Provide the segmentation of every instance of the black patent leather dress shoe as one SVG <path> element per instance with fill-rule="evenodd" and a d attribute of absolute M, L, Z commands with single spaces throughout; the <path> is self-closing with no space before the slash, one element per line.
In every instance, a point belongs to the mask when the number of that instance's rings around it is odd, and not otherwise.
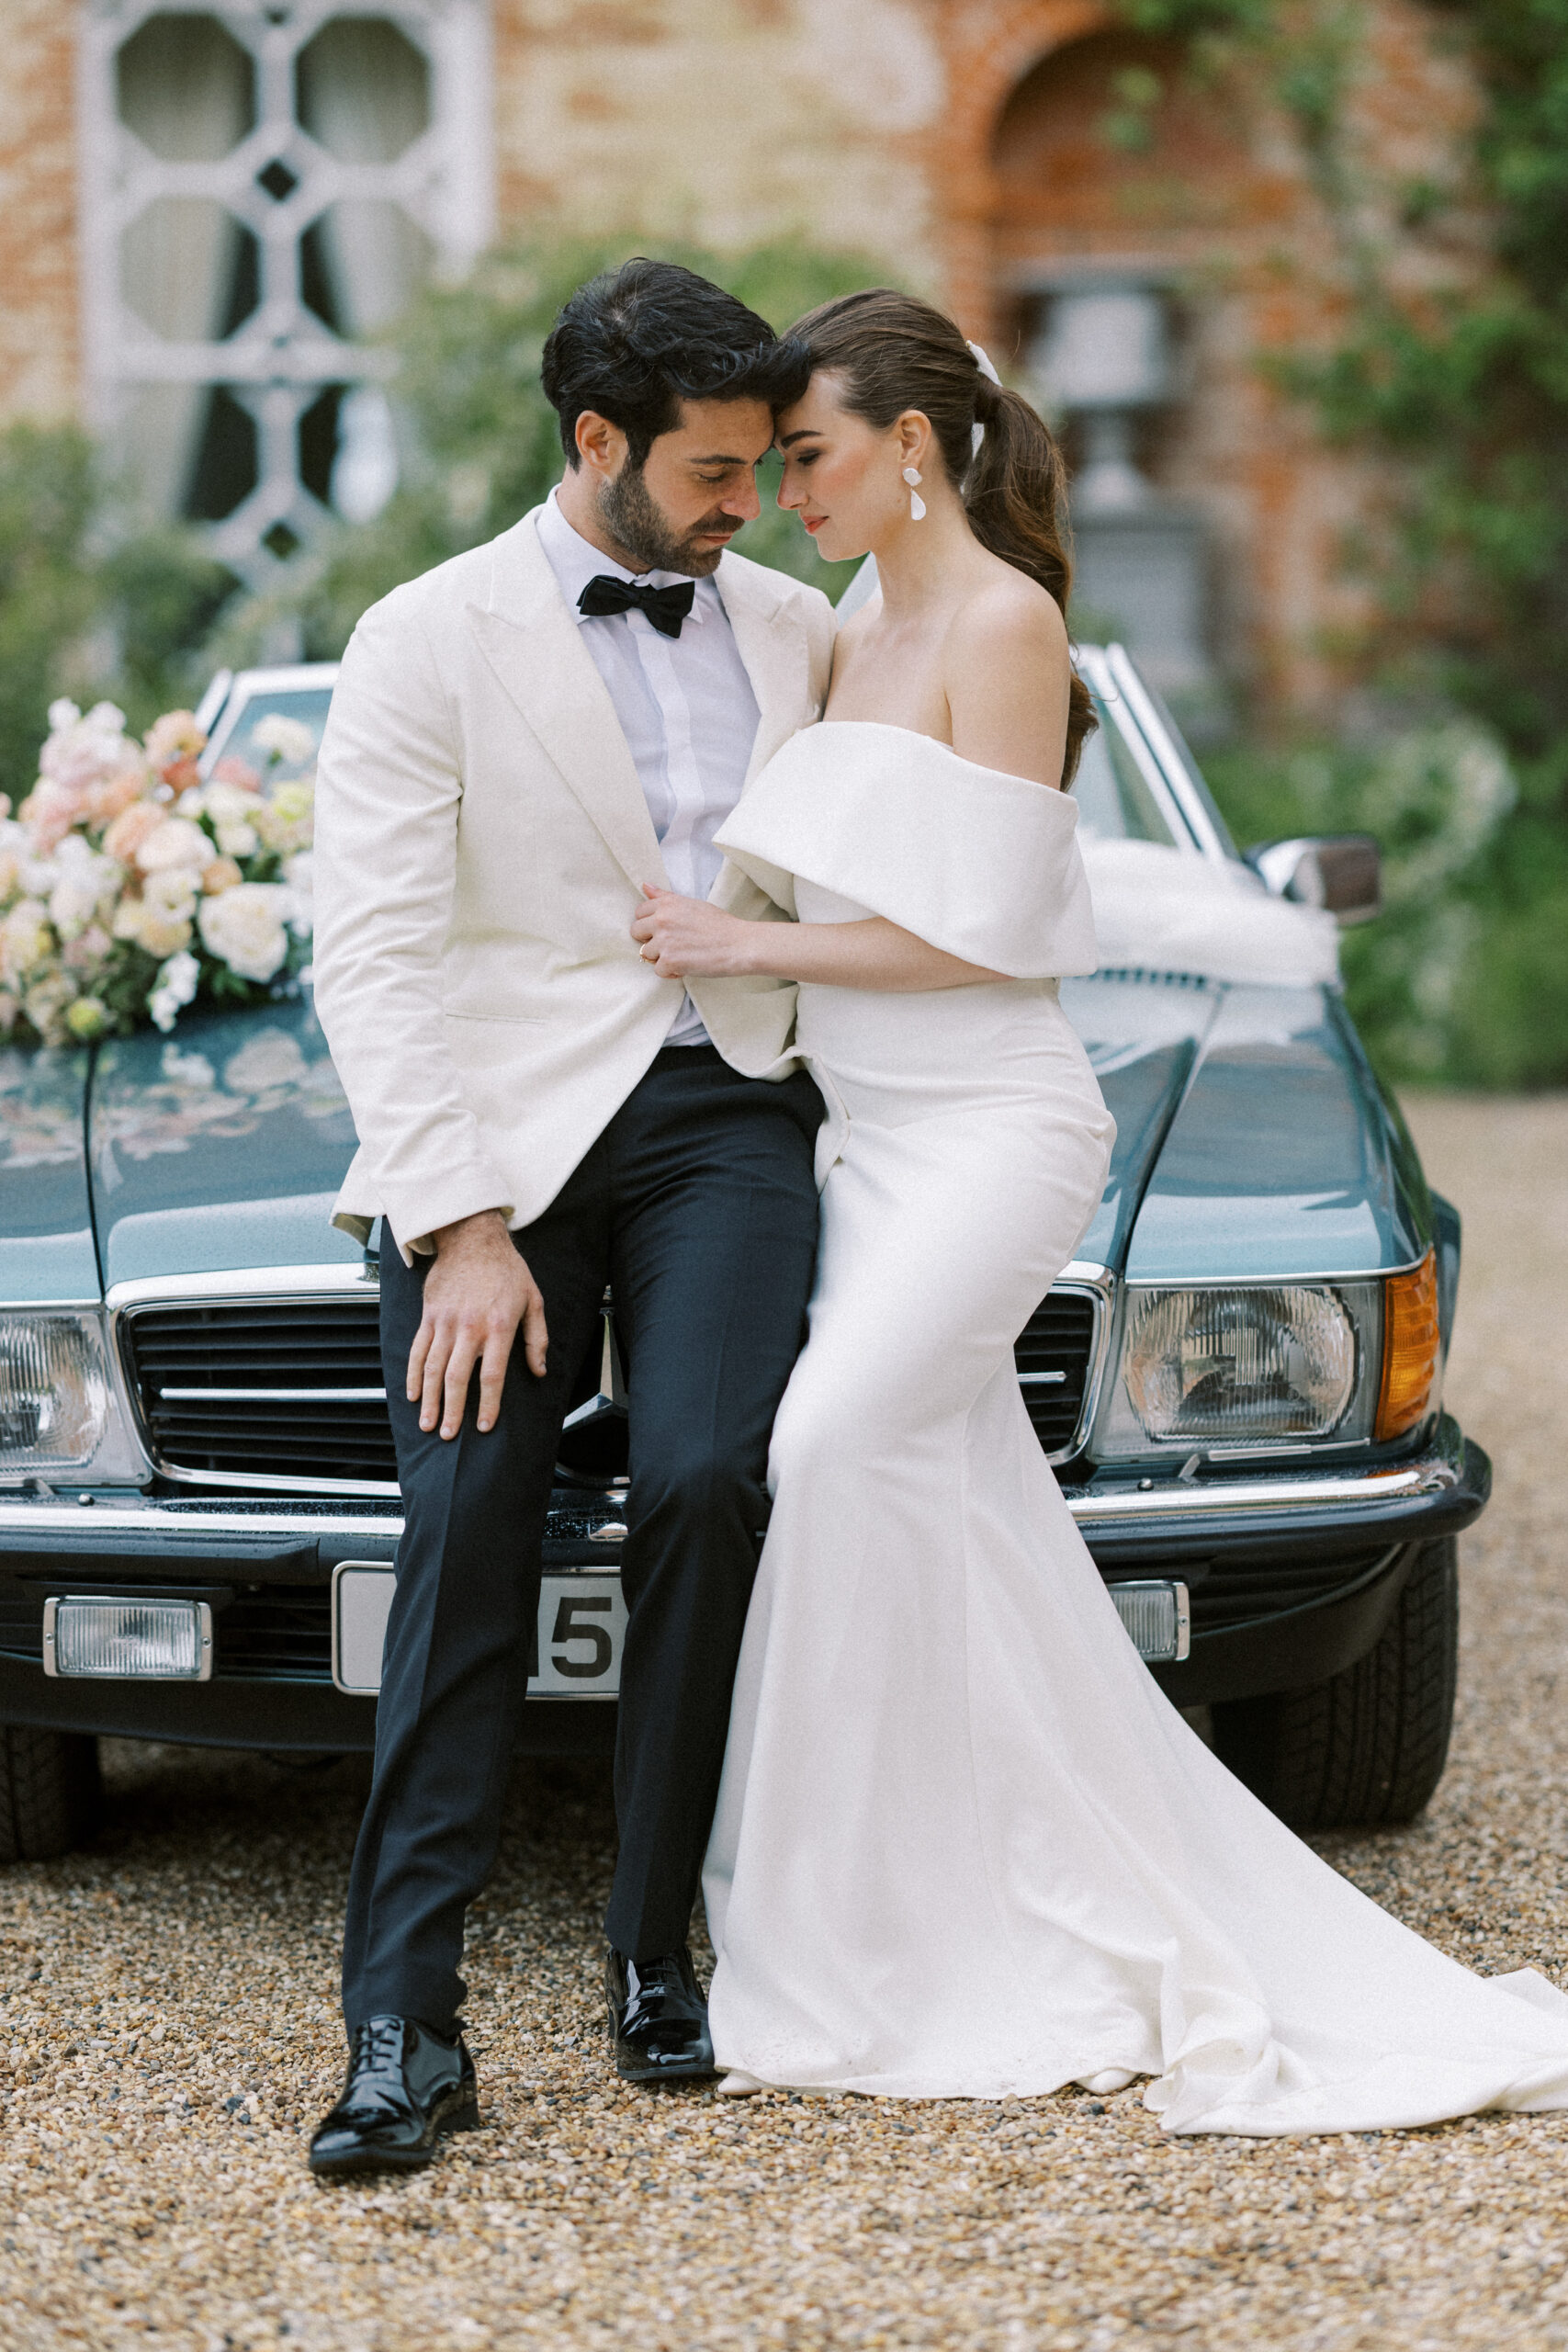
<path fill-rule="evenodd" d="M 431 2162 L 442 2135 L 478 2127 L 479 2120 L 475 2068 L 460 2034 L 446 2040 L 414 2019 L 380 2014 L 367 2020 L 355 2032 L 344 2092 L 312 2137 L 308 2162 L 314 2174 L 330 2177 L 418 2169 Z"/>
<path fill-rule="evenodd" d="M 636 1963 L 612 1949 L 606 1958 L 605 1988 L 617 2075 L 624 2080 L 639 2083 L 705 2077 L 716 2072 L 705 2000 L 698 1985 L 689 1950 L 682 1948 L 679 1952 Z"/>

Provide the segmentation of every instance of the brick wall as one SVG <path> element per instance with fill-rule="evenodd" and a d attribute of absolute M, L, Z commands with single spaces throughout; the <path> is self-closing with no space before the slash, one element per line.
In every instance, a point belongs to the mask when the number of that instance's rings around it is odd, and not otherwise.
<path fill-rule="evenodd" d="M 1145 424 L 1143 458 L 1159 487 L 1204 514 L 1213 547 L 1215 644 L 1223 668 L 1274 708 L 1331 720 L 1356 672 L 1355 652 L 1371 614 L 1369 584 L 1348 558 L 1356 538 L 1376 537 L 1385 481 L 1364 459 L 1330 449 L 1258 364 L 1261 355 L 1331 350 L 1346 328 L 1352 268 L 1348 232 L 1324 197 L 1300 141 L 1257 70 L 1195 87 L 1174 50 L 1116 28 L 1084 0 L 961 0 L 949 19 L 950 130 L 936 168 L 953 297 L 1002 350 L 1020 348 L 1038 311 L 1025 289 L 1089 266 L 1142 271 L 1167 287 L 1179 332 L 1180 397 Z M 1440 233 L 1410 227 L 1401 210 L 1416 185 L 1453 185 L 1477 97 L 1462 55 L 1440 40 L 1432 17 L 1406 0 L 1371 0 L 1348 107 L 1346 159 L 1359 199 L 1354 230 L 1382 248 L 1392 282 L 1416 301 L 1472 282 L 1484 251 L 1484 224 L 1474 212 L 1444 215 Z M 1119 147 L 1106 130 L 1130 71 L 1157 74 L 1168 95 L 1149 119 L 1147 144 Z"/>
<path fill-rule="evenodd" d="M 63 0 L 6 0 L 0 60 L 0 418 L 23 414 L 51 418 L 76 413 L 80 399 L 80 342 L 75 234 L 76 198 L 73 11 Z"/>
<path fill-rule="evenodd" d="M 497 0 L 496 30 L 499 211 L 508 228 L 640 229 L 733 247 L 796 232 L 825 246 L 886 256 L 919 283 L 939 284 L 941 245 L 925 153 L 942 121 L 943 86 L 937 0 Z"/>
<path fill-rule="evenodd" d="M 1364 592 L 1342 560 L 1348 537 L 1376 526 L 1379 484 L 1359 464 L 1327 449 L 1258 370 L 1258 351 L 1332 345 L 1345 316 L 1346 257 L 1299 147 L 1257 83 L 1181 92 L 1159 111 L 1142 153 L 1109 144 L 1101 130 L 1115 73 L 1142 62 L 1169 74 L 1170 58 L 1110 26 L 1103 0 L 494 0 L 498 208 L 503 232 L 635 229 L 729 246 L 791 234 L 885 261 L 1006 353 L 1026 326 L 1028 272 L 1137 256 L 1168 277 L 1181 324 L 1187 380 L 1179 401 L 1149 425 L 1146 459 L 1162 489 L 1203 509 L 1218 552 L 1218 640 L 1224 665 L 1275 707 L 1330 713 L 1349 673 L 1342 655 L 1365 617 Z M 69 0 L 7 0 L 0 96 L 0 416 L 71 414 L 81 408 L 72 26 Z M 1435 17 L 1410 0 L 1367 0 L 1371 70 L 1354 85 L 1353 130 L 1395 277 L 1414 300 L 1461 284 L 1483 263 L 1483 222 L 1449 217 L 1442 237 L 1400 222 L 1400 189 L 1450 181 L 1476 99 L 1462 55 L 1439 41 Z"/>

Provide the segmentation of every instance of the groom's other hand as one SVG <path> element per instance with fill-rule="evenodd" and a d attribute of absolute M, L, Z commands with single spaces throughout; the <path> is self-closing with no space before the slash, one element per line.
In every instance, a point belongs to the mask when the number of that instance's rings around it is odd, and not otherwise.
<path fill-rule="evenodd" d="M 473 1370 L 480 1368 L 478 1430 L 489 1432 L 498 1418 L 505 1374 L 520 1326 L 528 1369 L 538 1378 L 546 1373 L 547 1334 L 543 1297 L 500 1212 L 492 1209 L 462 1219 L 434 1231 L 435 1259 L 425 1278 L 423 1317 L 410 1353 L 406 1392 L 409 1402 L 420 1404 L 420 1428 L 452 1440 L 460 1430 Z"/>

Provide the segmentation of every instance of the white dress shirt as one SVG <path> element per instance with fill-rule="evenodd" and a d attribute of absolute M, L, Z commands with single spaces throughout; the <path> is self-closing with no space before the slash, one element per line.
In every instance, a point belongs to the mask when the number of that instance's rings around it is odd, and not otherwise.
<path fill-rule="evenodd" d="M 553 492 L 537 518 L 538 537 L 567 604 L 584 630 L 584 643 L 606 685 L 641 782 L 671 888 L 682 894 L 706 899 L 724 861 L 713 839 L 739 799 L 759 722 L 759 707 L 714 579 L 696 580 L 692 611 L 676 639 L 660 633 L 639 610 L 590 618 L 577 609 L 581 590 L 597 575 L 660 587 L 679 583 L 685 576 L 668 572 L 631 573 L 592 547 L 567 520 Z M 705 1044 L 707 1035 L 689 998 L 683 997 L 666 1041 L 673 1046 Z"/>

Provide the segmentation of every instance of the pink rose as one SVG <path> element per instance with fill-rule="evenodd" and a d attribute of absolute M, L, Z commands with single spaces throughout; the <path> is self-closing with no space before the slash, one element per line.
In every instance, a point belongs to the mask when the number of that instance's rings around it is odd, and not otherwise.
<path fill-rule="evenodd" d="M 146 782 L 145 773 L 139 768 L 127 768 L 117 775 L 89 788 L 85 796 L 86 820 L 93 825 L 107 825 L 141 797 Z"/>
<path fill-rule="evenodd" d="M 212 772 L 213 781 L 230 784 L 247 793 L 259 793 L 261 782 L 259 772 L 238 755 L 229 755 L 218 762 Z"/>
<path fill-rule="evenodd" d="M 30 833 L 35 854 L 48 856 L 85 813 L 84 792 L 75 785 L 42 778 L 23 805 L 20 814 Z"/>
<path fill-rule="evenodd" d="M 81 933 L 63 948 L 62 960 L 67 967 L 79 972 L 89 972 L 97 967 L 111 951 L 112 943 L 107 933 L 95 922 Z"/>
<path fill-rule="evenodd" d="M 122 811 L 107 827 L 102 845 L 105 852 L 124 865 L 132 865 L 139 850 L 152 833 L 167 821 L 164 811 L 154 803 L 138 799 Z"/>

